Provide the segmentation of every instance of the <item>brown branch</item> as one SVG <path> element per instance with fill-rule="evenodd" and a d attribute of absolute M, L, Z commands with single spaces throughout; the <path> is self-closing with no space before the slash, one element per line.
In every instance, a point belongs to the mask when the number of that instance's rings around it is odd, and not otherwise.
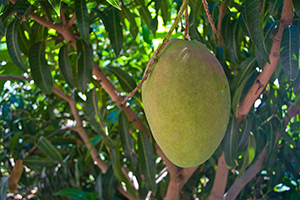
<path fill-rule="evenodd" d="M 279 30 L 274 38 L 273 42 L 269 56 L 270 63 L 265 63 L 262 73 L 259 75 L 239 106 L 238 111 L 238 115 L 237 119 L 239 124 L 244 119 L 252 107 L 255 101 L 259 96 L 264 89 L 277 66 L 279 59 L 280 51 L 280 47 L 283 30 L 286 26 L 291 24 L 294 14 L 293 9 L 293 5 L 292 0 L 285 0 L 283 6 L 281 18 L 281 22 L 279 26 Z M 226 183 L 228 178 L 217 174 L 222 172 L 220 171 L 225 171 L 225 165 L 223 170 L 216 171 L 216 176 L 223 177 L 214 182 L 214 184 L 219 184 L 222 182 Z M 260 159 L 265 158 L 263 150 L 259 156 Z M 253 168 L 261 162 L 258 162 L 254 164 Z M 218 193 L 213 190 L 211 194 Z M 252 174 L 253 177 L 257 174 Z"/>
<path fill-rule="evenodd" d="M 223 46 L 224 44 L 223 45 L 222 29 L 222 21 L 224 17 L 226 14 L 227 10 L 227 6 L 226 1 L 222 1 L 219 9 L 219 14 L 217 28 L 217 34 L 218 42 L 218 46 Z"/>
<path fill-rule="evenodd" d="M 54 87 L 52 91 L 57 95 L 63 99 L 68 102 L 71 108 L 71 111 L 73 115 L 76 122 L 76 127 L 75 129 L 76 131 L 84 142 L 87 147 L 90 151 L 91 147 L 92 149 L 90 152 L 92 158 L 96 163 L 97 166 L 101 169 L 103 173 L 106 173 L 108 169 L 108 167 L 106 163 L 100 159 L 99 155 L 95 148 L 92 148 L 92 146 L 89 140 L 89 138 L 83 127 L 82 122 L 82 121 L 79 115 L 78 110 L 76 107 L 76 103 L 74 99 L 71 97 L 66 95 L 66 94 Z"/>
<path fill-rule="evenodd" d="M 184 28 L 185 32 L 184 37 L 186 40 L 191 40 L 189 33 L 189 19 L 188 10 L 188 6 L 186 6 L 185 11 L 185 30 Z"/>
<path fill-rule="evenodd" d="M 75 11 L 72 16 L 69 20 L 67 25 L 69 26 L 67 27 L 71 27 L 74 23 L 75 19 L 76 21 L 76 16 Z"/>
<path fill-rule="evenodd" d="M 15 80 L 32 80 L 32 78 L 31 77 L 27 77 L 14 75 L 0 74 L 0 79 Z"/>
<path fill-rule="evenodd" d="M 206 0 L 202 0 L 202 2 L 204 6 L 206 13 L 207 16 L 210 24 L 214 33 L 217 33 L 217 31 L 214 23 L 208 8 L 208 4 Z"/>
<path fill-rule="evenodd" d="M 66 17 L 63 11 L 62 4 L 60 7 L 60 12 L 62 23 L 62 25 L 66 25 L 67 24 Z"/>

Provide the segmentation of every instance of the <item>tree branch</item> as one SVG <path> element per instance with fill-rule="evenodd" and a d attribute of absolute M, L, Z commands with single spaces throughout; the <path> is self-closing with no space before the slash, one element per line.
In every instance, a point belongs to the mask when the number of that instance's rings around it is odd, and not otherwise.
<path fill-rule="evenodd" d="M 227 10 L 227 6 L 226 1 L 222 1 L 219 9 L 219 14 L 217 28 L 217 34 L 218 42 L 218 46 L 223 46 L 224 44 L 223 45 L 222 29 L 222 21 L 224 17 L 226 14 Z"/>
<path fill-rule="evenodd" d="M 0 79 L 15 80 L 28 80 L 26 81 L 31 80 L 33 79 L 31 77 L 27 77 L 14 75 L 0 74 Z"/>

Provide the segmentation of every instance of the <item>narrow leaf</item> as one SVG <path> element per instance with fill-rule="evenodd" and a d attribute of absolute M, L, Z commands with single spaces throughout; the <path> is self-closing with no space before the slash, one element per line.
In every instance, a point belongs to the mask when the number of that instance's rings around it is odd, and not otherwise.
<path fill-rule="evenodd" d="M 293 80 L 297 77 L 298 73 L 299 57 L 299 39 L 298 30 L 297 26 L 293 25 L 289 26 L 284 29 L 281 44 L 280 59 L 283 71 L 288 74 L 288 79 Z"/>
<path fill-rule="evenodd" d="M 106 191 L 103 194 L 103 198 L 106 199 L 114 199 L 116 194 L 116 190 L 118 183 L 118 182 L 115 176 L 114 175 L 112 167 L 109 167 L 108 171 L 103 175 L 102 183 L 103 187 L 103 191 Z"/>
<path fill-rule="evenodd" d="M 275 16 L 276 15 L 278 11 L 280 6 L 282 5 L 283 1 L 281 0 L 270 0 L 269 3 L 269 13 L 273 16 Z"/>
<path fill-rule="evenodd" d="M 123 6 L 122 9 L 122 13 L 128 20 L 130 24 L 130 32 L 133 38 L 135 39 L 137 37 L 138 33 L 138 27 L 135 20 L 134 15 L 134 14 L 130 12 L 128 8 L 125 6 Z"/>
<path fill-rule="evenodd" d="M 25 27 L 24 23 L 18 25 L 18 42 L 20 49 L 24 55 L 28 56 L 28 54 L 30 47 L 30 40 L 27 39 L 24 33 L 25 30 L 24 25 Z"/>
<path fill-rule="evenodd" d="M 127 192 L 132 196 L 135 197 L 135 190 L 132 184 L 127 178 L 123 172 L 122 170 L 120 154 L 120 141 L 118 141 L 116 147 L 111 149 L 111 157 L 112 165 L 114 173 L 114 174 L 119 182 L 124 182 L 126 187 Z"/>
<path fill-rule="evenodd" d="M 225 156 L 225 160 L 228 166 L 232 168 L 233 168 L 236 166 L 237 154 L 237 144 L 238 134 L 239 134 L 237 122 L 235 117 L 231 117 L 225 134 L 223 145 Z"/>
<path fill-rule="evenodd" d="M 62 156 L 55 146 L 46 138 L 42 136 L 41 136 L 37 144 L 38 148 L 47 156 L 51 159 L 55 160 L 60 163 L 64 162 L 63 161 L 63 157 Z"/>
<path fill-rule="evenodd" d="M 0 199 L 7 199 L 7 195 L 9 182 L 9 176 L 3 176 L 2 178 L 1 176 L 0 183 Z"/>
<path fill-rule="evenodd" d="M 86 43 L 89 43 L 89 35 L 90 21 L 88 11 L 86 5 L 87 4 L 86 0 L 76 0 L 75 3 L 75 10 L 78 27 L 80 33 L 83 39 Z"/>
<path fill-rule="evenodd" d="M 92 76 L 93 66 L 93 50 L 90 44 L 85 43 L 83 40 L 77 40 L 76 44 L 77 48 L 78 55 L 77 59 L 78 59 L 77 63 L 78 69 L 78 81 L 79 87 L 83 93 L 84 92 L 86 91 L 87 84 Z"/>
<path fill-rule="evenodd" d="M 116 76 L 121 86 L 124 91 L 129 93 L 130 92 L 136 87 L 136 83 L 134 79 L 126 72 L 119 68 L 115 67 L 107 67 L 109 70 L 111 72 Z"/>
<path fill-rule="evenodd" d="M 255 157 L 256 147 L 256 143 L 254 135 L 251 133 L 248 139 L 248 145 L 247 149 L 249 153 L 249 157 L 247 165 L 248 164 L 249 166 Z"/>
<path fill-rule="evenodd" d="M 47 157 L 41 157 L 37 155 L 29 155 L 31 156 L 27 156 L 23 161 L 24 165 L 28 166 L 29 168 L 36 167 L 48 167 L 52 166 L 56 164 L 54 161 Z"/>
<path fill-rule="evenodd" d="M 117 0 L 106 0 L 107 2 L 119 10 L 121 10 L 121 9 Z"/>
<path fill-rule="evenodd" d="M 16 64 L 16 66 L 20 68 L 21 70 L 26 71 L 26 67 L 22 59 L 20 50 L 18 42 L 18 25 L 19 21 L 17 20 L 13 20 L 9 25 L 7 29 L 6 38 L 7 45 L 8 51 L 12 61 Z"/>
<path fill-rule="evenodd" d="M 29 60 L 32 77 L 35 83 L 43 92 L 48 93 L 48 94 L 52 92 L 53 82 L 53 81 L 50 69 L 45 58 L 45 42 L 39 42 L 32 45 L 32 46 L 29 51 Z"/>
<path fill-rule="evenodd" d="M 293 0 L 294 10 L 295 8 L 295 12 L 299 18 L 300 16 L 300 1 L 298 0 Z"/>
<path fill-rule="evenodd" d="M 56 13 L 59 18 L 60 16 L 60 12 L 61 0 L 48 0 L 48 1 Z"/>
<path fill-rule="evenodd" d="M 239 24 L 237 19 L 230 24 L 230 26 L 229 30 L 230 34 L 228 34 L 228 50 L 230 54 L 230 58 L 236 63 L 239 63 L 239 55 L 241 54 L 240 49 L 239 40 L 238 42 L 239 35 L 239 31 L 240 29 Z"/>
<path fill-rule="evenodd" d="M 17 188 L 17 185 L 20 179 L 23 172 L 23 161 L 21 160 L 15 160 L 15 164 L 12 171 L 11 171 L 9 179 L 9 191 L 11 192 L 15 192 Z"/>
<path fill-rule="evenodd" d="M 135 0 L 136 3 L 140 6 L 139 10 L 141 17 L 145 22 L 148 27 L 148 28 L 152 30 L 152 33 L 155 34 L 156 30 L 151 29 L 153 28 L 151 25 L 152 18 L 150 13 L 148 9 L 145 5 L 145 4 L 144 0 Z"/>
<path fill-rule="evenodd" d="M 12 153 L 14 149 L 18 143 L 19 139 L 23 132 L 20 131 L 20 132 L 14 134 L 12 138 L 11 137 L 9 144 L 10 150 Z"/>
<path fill-rule="evenodd" d="M 263 39 L 262 30 L 261 32 L 262 28 L 260 22 L 260 14 L 258 10 L 259 2 L 258 0 L 245 0 L 245 15 L 246 25 L 248 26 L 248 30 L 250 35 L 250 37 L 253 42 L 253 43 L 265 61 L 269 62 L 269 59 L 268 54 L 266 50 L 265 43 Z"/>
<path fill-rule="evenodd" d="M 130 161 L 131 166 L 135 167 L 137 164 L 137 159 L 135 151 L 134 139 L 130 133 L 129 130 L 129 122 L 124 112 L 120 112 L 118 121 L 119 127 L 118 125 L 120 137 L 123 149 L 124 154 L 126 158 Z"/>
<path fill-rule="evenodd" d="M 66 188 L 64 189 L 63 189 L 55 193 L 54 194 L 54 195 L 58 195 L 65 196 L 72 198 L 75 200 L 91 200 L 91 199 L 87 194 L 87 193 L 82 190 L 74 188 Z"/>
<path fill-rule="evenodd" d="M 0 17 L 0 41 L 5 35 L 5 28 L 1 19 Z M 1 11 L 0 10 L 0 12 L 1 12 Z"/>
<path fill-rule="evenodd" d="M 165 26 L 170 19 L 170 15 L 169 8 L 170 7 L 169 5 L 169 1 L 167 0 L 161 0 L 161 15 L 163 19 L 164 24 Z"/>
<path fill-rule="evenodd" d="M 144 176 L 145 180 L 145 186 L 147 190 L 151 190 L 154 194 L 156 192 L 157 188 L 155 181 L 156 168 L 155 163 L 155 156 L 152 144 L 151 143 L 146 134 L 140 131 L 138 139 L 138 144 L 139 166 L 140 174 Z"/>
<path fill-rule="evenodd" d="M 246 146 L 248 142 L 248 140 L 252 126 L 251 128 L 251 124 L 250 121 L 247 117 L 246 120 L 244 122 L 242 130 L 238 144 L 238 152 L 244 149 L 245 145 Z"/>
<path fill-rule="evenodd" d="M 72 67 L 70 65 L 68 58 L 68 45 L 63 45 L 60 50 L 59 53 L 59 67 L 62 74 L 62 75 L 66 81 L 69 85 L 69 86 L 73 88 L 74 86 L 74 82 L 72 74 Z"/>

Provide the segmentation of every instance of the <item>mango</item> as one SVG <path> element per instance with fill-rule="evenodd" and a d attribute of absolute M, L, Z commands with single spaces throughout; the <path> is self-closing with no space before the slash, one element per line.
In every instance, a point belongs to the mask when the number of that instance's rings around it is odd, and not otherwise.
<path fill-rule="evenodd" d="M 183 168 L 196 166 L 201 164 L 211 157 L 219 145 L 224 136 L 227 126 L 229 118 L 231 101 L 228 82 L 223 69 L 216 57 L 201 43 L 197 41 L 189 41 L 178 39 L 171 39 L 164 48 L 148 77 L 142 87 L 142 100 L 146 117 L 153 136 L 159 146 L 165 154 L 168 159 L 176 165 Z"/>

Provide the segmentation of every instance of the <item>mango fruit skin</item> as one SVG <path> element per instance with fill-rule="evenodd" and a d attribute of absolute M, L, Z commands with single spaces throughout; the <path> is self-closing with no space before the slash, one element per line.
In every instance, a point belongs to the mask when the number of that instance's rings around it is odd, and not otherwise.
<path fill-rule="evenodd" d="M 189 41 L 177 39 L 171 39 L 167 44 L 158 59 L 147 79 L 143 84 L 142 89 L 142 99 L 147 120 L 149 124 L 153 137 L 168 159 L 176 165 L 183 168 L 196 166 L 201 164 L 211 157 L 219 145 L 223 138 L 226 130 L 229 118 L 231 101 L 228 82 L 222 67 L 219 62 L 211 52 L 201 43 L 197 41 Z"/>

